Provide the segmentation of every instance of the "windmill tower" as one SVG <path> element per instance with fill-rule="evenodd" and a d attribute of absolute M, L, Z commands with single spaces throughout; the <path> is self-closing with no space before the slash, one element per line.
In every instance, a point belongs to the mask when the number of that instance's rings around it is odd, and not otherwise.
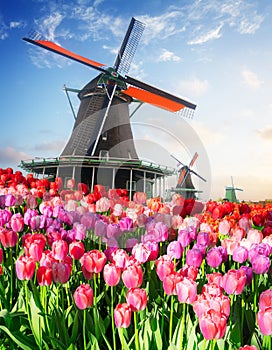
<path fill-rule="evenodd" d="M 174 159 L 178 161 L 178 174 L 179 174 L 177 183 L 176 188 L 174 191 L 179 193 L 185 198 L 196 198 L 196 193 L 201 192 L 197 190 L 196 190 L 194 186 L 192 181 L 191 174 L 193 174 L 200 178 L 202 181 L 206 182 L 206 179 L 205 179 L 193 170 L 191 169 L 193 166 L 199 155 L 196 151 L 188 166 L 184 164 L 175 157 L 171 155 Z"/>
<path fill-rule="evenodd" d="M 37 34 L 31 38 L 22 38 L 27 42 L 61 55 L 99 71 L 99 75 L 84 86 L 79 92 L 80 105 L 70 137 L 60 156 L 50 160 L 45 159 L 28 162 L 22 161 L 21 167 L 29 171 L 45 175 L 58 176 L 65 178 L 74 178 L 78 181 L 88 183 L 91 189 L 97 183 L 102 184 L 109 188 L 127 188 L 131 191 L 146 191 L 147 185 L 156 182 L 157 178 L 170 175 L 171 171 L 158 167 L 154 168 L 152 164 L 148 164 L 139 159 L 134 143 L 129 116 L 129 106 L 131 102 L 139 102 L 148 103 L 172 112 L 193 112 L 196 105 L 127 75 L 132 60 L 144 29 L 144 24 L 134 18 L 132 18 L 118 54 L 112 68 L 108 68 L 103 64 L 78 55 L 61 47 L 50 41 L 44 40 Z"/>
<path fill-rule="evenodd" d="M 231 175 L 231 182 L 232 186 L 226 186 L 225 189 L 226 190 L 225 195 L 225 199 L 231 202 L 239 202 L 236 196 L 236 192 L 234 191 L 243 191 L 243 189 L 237 188 L 234 185 L 233 177 Z"/>

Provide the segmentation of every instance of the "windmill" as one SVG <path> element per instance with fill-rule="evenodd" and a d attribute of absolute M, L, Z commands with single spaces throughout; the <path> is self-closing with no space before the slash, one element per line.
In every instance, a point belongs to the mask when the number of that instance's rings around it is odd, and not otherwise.
<path fill-rule="evenodd" d="M 122 188 L 127 187 L 130 191 L 146 189 L 146 181 L 154 182 L 156 178 L 164 175 L 162 169 L 155 170 L 150 164 L 143 163 L 138 157 L 133 138 L 129 116 L 129 104 L 133 102 L 148 103 L 172 112 L 187 113 L 195 111 L 196 105 L 192 103 L 136 79 L 127 74 L 138 44 L 144 29 L 144 24 L 134 18 L 132 18 L 115 61 L 112 67 L 107 67 L 103 64 L 76 54 L 50 41 L 44 39 L 38 34 L 22 40 L 61 55 L 99 71 L 98 75 L 83 87 L 78 93 L 80 104 L 70 137 L 59 158 L 52 160 L 21 162 L 21 166 L 26 170 L 49 175 L 78 178 L 83 182 L 90 183 L 91 189 L 97 182 L 113 188 Z"/>
<path fill-rule="evenodd" d="M 237 188 L 234 185 L 233 177 L 231 175 L 231 182 L 232 186 L 226 186 L 225 189 L 226 190 L 225 195 L 225 199 L 231 202 L 239 202 L 236 196 L 236 192 L 234 191 L 243 191 L 243 189 Z"/>
<path fill-rule="evenodd" d="M 188 166 L 184 164 L 174 156 L 170 155 L 177 161 L 178 161 L 178 174 L 179 174 L 177 183 L 175 191 L 176 192 L 180 193 L 184 198 L 196 198 L 196 193 L 201 191 L 195 190 L 191 177 L 191 174 L 193 174 L 200 178 L 202 181 L 206 182 L 206 179 L 205 179 L 193 170 L 191 169 L 193 166 L 199 155 L 196 151 Z"/>

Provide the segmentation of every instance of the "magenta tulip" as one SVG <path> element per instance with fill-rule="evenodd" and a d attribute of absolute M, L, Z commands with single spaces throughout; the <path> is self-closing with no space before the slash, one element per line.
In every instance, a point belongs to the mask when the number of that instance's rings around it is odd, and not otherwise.
<path fill-rule="evenodd" d="M 272 307 L 269 307 L 264 310 L 259 310 L 259 312 L 257 314 L 257 320 L 260 330 L 263 335 L 270 336 L 272 335 Z"/>

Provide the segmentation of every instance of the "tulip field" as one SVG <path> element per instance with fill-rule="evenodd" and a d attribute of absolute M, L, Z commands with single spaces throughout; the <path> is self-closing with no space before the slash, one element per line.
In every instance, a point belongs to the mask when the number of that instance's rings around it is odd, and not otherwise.
<path fill-rule="evenodd" d="M 90 193 L 88 187 L 71 179 L 67 183 L 65 189 L 60 177 L 51 182 L 7 168 L 0 170 L 0 349 L 18 349 L 31 350 L 38 349 L 143 350 L 180 350 L 271 349 L 272 321 L 272 203 L 233 203 L 225 201 L 210 201 L 205 203 L 176 194 L 166 203 L 160 198 L 147 198 L 146 193 L 134 192 L 133 200 L 129 200 L 127 191 L 123 189 L 107 189 L 97 184 Z"/>

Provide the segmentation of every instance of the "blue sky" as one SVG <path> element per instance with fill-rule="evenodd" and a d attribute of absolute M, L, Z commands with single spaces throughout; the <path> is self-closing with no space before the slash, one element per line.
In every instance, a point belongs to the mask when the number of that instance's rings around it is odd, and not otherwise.
<path fill-rule="evenodd" d="M 176 167 L 176 162 L 169 154 L 174 155 L 187 165 L 196 150 L 200 155 L 193 168 L 208 179 L 205 190 L 209 197 L 216 199 L 224 197 L 226 185 L 231 185 L 231 175 L 236 186 L 245 190 L 237 193 L 240 200 L 260 200 L 272 197 L 272 101 L 271 97 L 272 77 L 272 51 L 271 40 L 272 18 L 272 4 L 270 0 L 205 0 L 136 1 L 104 0 L 92 1 L 78 0 L 72 1 L 26 0 L 0 0 L 0 60 L 1 92 L 0 167 L 12 166 L 15 170 L 22 159 L 31 159 L 35 157 L 54 157 L 60 154 L 70 134 L 74 120 L 62 85 L 79 89 L 96 76 L 96 71 L 28 44 L 20 40 L 32 30 L 38 31 L 48 39 L 74 52 L 107 65 L 112 65 L 132 16 L 145 23 L 146 26 L 128 75 L 194 102 L 198 105 L 192 120 L 145 105 L 131 118 L 134 136 L 139 155 L 143 158 Z M 194 178 L 196 187 L 202 188 L 202 183 Z M 77 99 L 73 95 L 73 102 L 76 109 Z"/>

